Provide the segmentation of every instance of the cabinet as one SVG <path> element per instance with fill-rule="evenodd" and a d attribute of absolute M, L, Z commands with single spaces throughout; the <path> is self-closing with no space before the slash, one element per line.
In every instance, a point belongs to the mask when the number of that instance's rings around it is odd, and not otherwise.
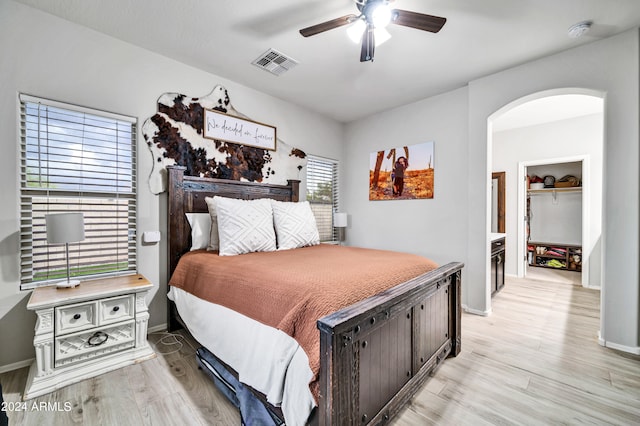
<path fill-rule="evenodd" d="M 556 244 L 533 242 L 528 243 L 528 262 L 530 266 L 542 267 L 565 270 L 576 271 L 580 272 L 582 265 L 582 248 L 578 245 Z"/>
<path fill-rule="evenodd" d="M 152 358 L 156 355 L 147 342 L 147 326 L 149 316 L 145 297 L 153 285 L 140 274 L 86 281 L 74 288 L 41 287 L 34 290 L 27 305 L 27 309 L 35 311 L 37 316 L 34 341 L 36 358 L 30 369 L 23 398 L 28 399 L 48 393 L 68 385 L 121 367 Z"/>
<path fill-rule="evenodd" d="M 504 287 L 505 281 L 504 273 L 505 269 L 505 254 L 506 250 L 504 237 L 491 240 L 491 295 L 493 295 Z"/>

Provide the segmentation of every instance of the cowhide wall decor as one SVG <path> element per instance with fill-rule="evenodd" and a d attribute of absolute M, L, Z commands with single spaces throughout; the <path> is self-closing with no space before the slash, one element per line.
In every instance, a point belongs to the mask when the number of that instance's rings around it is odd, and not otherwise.
<path fill-rule="evenodd" d="M 142 132 L 153 157 L 153 169 L 149 177 L 149 185 L 152 193 L 157 194 L 165 191 L 167 179 L 166 166 L 175 164 L 187 167 L 185 175 L 280 184 L 286 184 L 288 179 L 299 179 L 307 161 L 305 152 L 287 145 L 278 138 L 275 151 L 204 138 L 203 133 L 204 109 L 211 109 L 239 117 L 250 119 L 234 109 L 226 89 L 218 84 L 209 95 L 198 98 L 191 98 L 179 93 L 164 93 L 158 100 L 158 112 L 143 123 Z"/>

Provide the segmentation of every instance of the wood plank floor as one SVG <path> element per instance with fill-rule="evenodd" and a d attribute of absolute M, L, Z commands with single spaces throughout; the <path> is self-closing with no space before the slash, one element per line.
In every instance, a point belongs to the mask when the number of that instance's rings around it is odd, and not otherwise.
<path fill-rule="evenodd" d="M 68 425 L 132 425 L 241 425 L 239 412 L 214 386 L 210 379 L 198 369 L 195 359 L 196 342 L 186 333 L 180 333 L 180 344 L 175 344 L 175 339 L 159 333 L 149 335 L 149 340 L 157 354 L 156 358 L 113 371 L 66 387 L 50 394 L 27 401 L 27 411 L 8 412 L 10 425 L 32 426 L 53 425 L 59 426 Z M 28 367 L 0 375 L 5 401 L 20 402 L 27 377 Z M 61 409 L 52 411 L 46 408 L 41 411 L 31 409 L 35 401 L 37 407 L 42 403 L 60 403 Z M 70 403 L 71 409 L 67 411 L 63 408 L 65 403 Z"/>
<path fill-rule="evenodd" d="M 462 352 L 458 357 L 447 359 L 412 402 L 394 422 L 394 426 L 423 425 L 566 425 L 580 424 L 599 425 L 640 425 L 640 357 L 601 347 L 598 343 L 600 291 L 586 289 L 573 283 L 580 275 L 573 272 L 548 271 L 533 267 L 527 279 L 509 278 L 503 290 L 494 296 L 491 316 L 464 315 L 462 323 Z"/>
<path fill-rule="evenodd" d="M 463 314 L 462 333 L 462 353 L 456 358 L 448 359 L 395 421 L 393 426 L 436 425 L 497 425 L 604 424 L 627 425 L 640 424 L 640 357 L 603 348 L 596 343 L 599 324 L 599 292 L 572 284 L 571 280 L 542 276 L 554 282 L 535 280 L 533 272 L 526 280 L 509 279 L 504 289 L 493 298 L 493 314 L 489 318 Z M 225 400 L 195 364 L 195 343 L 187 335 L 180 350 L 72 385 L 48 395 L 29 401 L 28 410 L 8 412 L 11 425 L 241 425 L 237 410 Z M 0 375 L 5 401 L 20 401 L 26 379 L 27 367 Z M 177 346 L 159 343 L 160 335 L 154 334 L 149 338 L 158 352 L 173 352 Z M 58 411 L 31 410 L 32 401 L 59 404 L 62 409 Z M 64 412 L 64 403 L 69 403 L 71 409 Z"/>

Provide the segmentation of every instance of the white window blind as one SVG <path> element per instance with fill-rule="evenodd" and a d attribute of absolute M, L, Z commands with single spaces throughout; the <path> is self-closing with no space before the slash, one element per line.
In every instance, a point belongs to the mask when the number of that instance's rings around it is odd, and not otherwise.
<path fill-rule="evenodd" d="M 136 272 L 136 120 L 132 118 L 20 94 L 21 202 L 20 211 L 21 288 L 25 289 L 47 284 L 66 277 L 65 245 L 48 245 L 46 238 L 45 214 L 74 211 L 84 213 L 85 238 L 82 242 L 69 244 L 70 274 L 75 277 L 90 277 Z"/>
<path fill-rule="evenodd" d="M 338 161 L 313 156 L 309 156 L 307 164 L 306 187 L 307 200 L 308 200 L 315 216 L 321 241 L 326 242 L 332 241 L 333 242 L 337 241 L 337 231 L 333 224 L 333 213 L 338 211 L 339 202 L 338 183 Z"/>

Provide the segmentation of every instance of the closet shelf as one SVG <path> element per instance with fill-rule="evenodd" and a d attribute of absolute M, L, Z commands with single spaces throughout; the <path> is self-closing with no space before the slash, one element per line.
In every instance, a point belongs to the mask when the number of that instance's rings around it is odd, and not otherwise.
<path fill-rule="evenodd" d="M 576 271 L 581 271 L 582 265 L 582 248 L 580 245 L 566 244 L 558 244 L 535 242 L 528 242 L 528 262 L 530 266 Z"/>
<path fill-rule="evenodd" d="M 540 195 L 557 193 L 562 193 L 581 192 L 583 187 L 560 187 L 559 188 L 555 188 L 533 189 L 527 189 L 527 193 L 531 195 L 535 195 L 540 194 Z"/>

